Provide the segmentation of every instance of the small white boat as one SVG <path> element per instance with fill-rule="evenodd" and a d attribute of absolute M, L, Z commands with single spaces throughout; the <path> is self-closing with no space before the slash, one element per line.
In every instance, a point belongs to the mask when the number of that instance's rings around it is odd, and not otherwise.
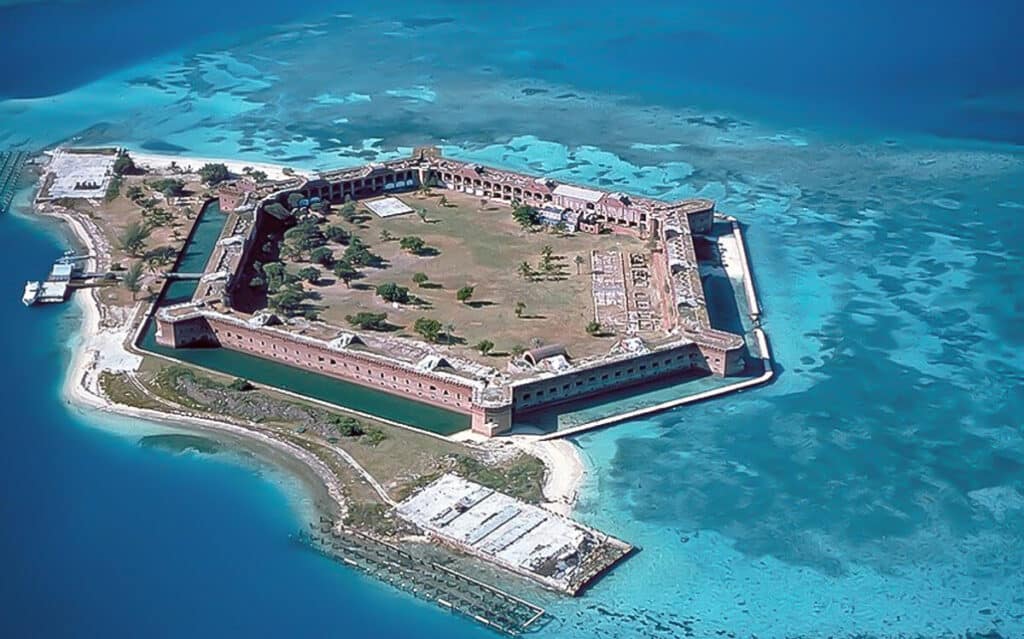
<path fill-rule="evenodd" d="M 22 301 L 27 306 L 33 305 L 38 299 L 42 289 L 40 282 L 34 281 L 28 281 L 25 286 Z"/>

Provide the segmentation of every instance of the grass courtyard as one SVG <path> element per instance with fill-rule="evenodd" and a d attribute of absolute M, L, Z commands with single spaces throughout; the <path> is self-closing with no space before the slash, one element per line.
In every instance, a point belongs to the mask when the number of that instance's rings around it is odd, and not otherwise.
<path fill-rule="evenodd" d="M 438 343 L 452 345 L 460 354 L 498 365 L 497 358 L 506 357 L 516 349 L 556 343 L 564 344 L 574 357 L 605 353 L 614 336 L 592 337 L 585 328 L 594 317 L 589 256 L 592 249 L 644 250 L 643 241 L 629 235 L 569 235 L 539 227 L 530 231 L 520 228 L 508 206 L 459 193 L 435 191 L 429 194 L 409 193 L 399 198 L 419 213 L 381 219 L 360 205 L 358 218 L 352 223 L 337 222 L 333 213 L 330 223 L 342 225 L 385 261 L 381 268 L 363 267 L 359 276 L 347 285 L 324 269 L 324 278 L 306 286 L 320 297 L 316 303 L 323 321 L 349 327 L 346 317 L 359 312 L 386 313 L 390 331 L 418 338 L 412 327 L 418 318 L 435 319 L 445 328 Z M 405 304 L 388 303 L 376 294 L 376 286 L 390 282 L 409 288 L 410 302 Z M 420 237 L 425 245 L 418 254 L 401 247 L 404 237 Z M 483 356 L 473 347 L 485 339 L 495 345 L 489 356 Z M 292 259 L 286 262 L 289 272 L 297 272 L 310 264 Z M 472 296 L 464 302 L 456 298 L 459 288 L 473 286 Z M 542 269 L 544 247 L 550 247 L 550 269 Z M 413 282 L 417 272 L 429 278 L 422 285 Z M 522 264 L 527 263 L 534 275 L 524 275 Z M 345 247 L 331 245 L 337 258 Z"/>

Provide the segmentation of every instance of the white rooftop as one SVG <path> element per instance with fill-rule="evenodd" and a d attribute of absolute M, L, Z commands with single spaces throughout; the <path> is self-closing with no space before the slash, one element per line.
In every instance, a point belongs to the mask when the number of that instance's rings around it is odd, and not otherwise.
<path fill-rule="evenodd" d="M 365 203 L 368 208 L 379 217 L 384 218 L 410 213 L 414 210 L 396 197 L 385 197 L 380 199 L 369 201 Z"/>
<path fill-rule="evenodd" d="M 89 153 L 74 153 L 61 150 L 56 150 L 48 167 L 53 176 L 47 195 L 52 198 L 94 198 L 103 197 L 112 174 L 113 164 L 116 158 L 113 154 Z"/>
<path fill-rule="evenodd" d="M 421 528 L 458 545 L 467 551 L 516 571 L 527 574 L 541 582 L 568 591 L 573 578 L 589 553 L 601 542 L 599 534 L 569 519 L 452 474 L 446 474 L 400 503 L 396 509 L 398 514 Z"/>
<path fill-rule="evenodd" d="M 553 194 L 583 200 L 592 203 L 596 203 L 603 197 L 604 193 L 602 192 L 575 186 L 565 184 L 561 184 L 554 189 Z"/>

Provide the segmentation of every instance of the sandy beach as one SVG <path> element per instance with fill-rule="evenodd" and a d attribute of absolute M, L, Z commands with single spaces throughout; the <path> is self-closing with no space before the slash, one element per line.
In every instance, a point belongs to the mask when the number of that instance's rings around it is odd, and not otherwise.
<path fill-rule="evenodd" d="M 570 516 L 577 500 L 579 488 L 583 481 L 586 469 L 578 450 L 570 441 L 564 439 L 540 440 L 535 437 L 534 436 L 512 436 L 517 446 L 526 452 L 538 457 L 545 465 L 547 469 L 543 491 L 548 503 L 543 506 L 565 516 Z"/>
<path fill-rule="evenodd" d="M 138 166 L 157 171 L 170 171 L 172 163 L 186 172 L 195 172 L 206 163 L 223 163 L 231 173 L 242 174 L 244 168 L 248 167 L 265 172 L 270 179 L 278 180 L 290 177 L 283 171 L 287 168 L 291 168 L 295 175 L 310 177 L 314 173 L 307 171 L 272 163 L 232 160 L 194 156 L 181 156 L 165 154 L 151 154 L 129 151 L 130 156 Z"/>

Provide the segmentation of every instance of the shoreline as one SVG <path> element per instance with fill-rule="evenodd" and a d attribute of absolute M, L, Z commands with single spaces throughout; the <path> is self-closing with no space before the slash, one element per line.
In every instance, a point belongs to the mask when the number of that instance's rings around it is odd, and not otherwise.
<path fill-rule="evenodd" d="M 220 163 L 225 165 L 231 173 L 240 175 L 245 167 L 265 172 L 269 179 L 277 180 L 288 179 L 290 176 L 283 171 L 287 168 L 297 176 L 312 177 L 314 172 L 306 170 L 268 162 L 245 161 L 210 157 L 137 152 L 129 149 L 128 152 L 136 165 L 152 170 L 165 171 L 170 170 L 172 162 L 185 172 L 196 171 L 203 165 L 209 163 Z"/>
<path fill-rule="evenodd" d="M 343 514 L 347 508 L 340 483 L 323 463 L 305 451 L 269 436 L 226 422 L 197 417 L 190 417 L 118 404 L 106 398 L 99 387 L 99 373 L 103 371 L 129 371 L 137 368 L 142 358 L 125 347 L 125 342 L 132 337 L 135 317 L 146 307 L 141 301 L 122 317 L 117 319 L 117 329 L 103 326 L 103 307 L 95 298 L 93 291 L 84 289 L 76 292 L 71 301 L 81 313 L 82 319 L 76 336 L 60 394 L 68 403 L 86 411 L 141 419 L 177 430 L 216 436 L 233 446 L 243 448 L 284 472 L 295 476 L 310 489 L 317 509 L 324 510 L 325 500 L 331 504 L 326 509 Z M 89 261 L 95 267 L 99 261 L 99 256 L 108 254 L 98 250 L 105 245 L 101 235 L 90 231 L 79 216 L 67 211 L 49 207 L 43 210 L 33 207 L 37 214 L 49 216 L 65 223 L 77 241 L 93 256 Z"/>

